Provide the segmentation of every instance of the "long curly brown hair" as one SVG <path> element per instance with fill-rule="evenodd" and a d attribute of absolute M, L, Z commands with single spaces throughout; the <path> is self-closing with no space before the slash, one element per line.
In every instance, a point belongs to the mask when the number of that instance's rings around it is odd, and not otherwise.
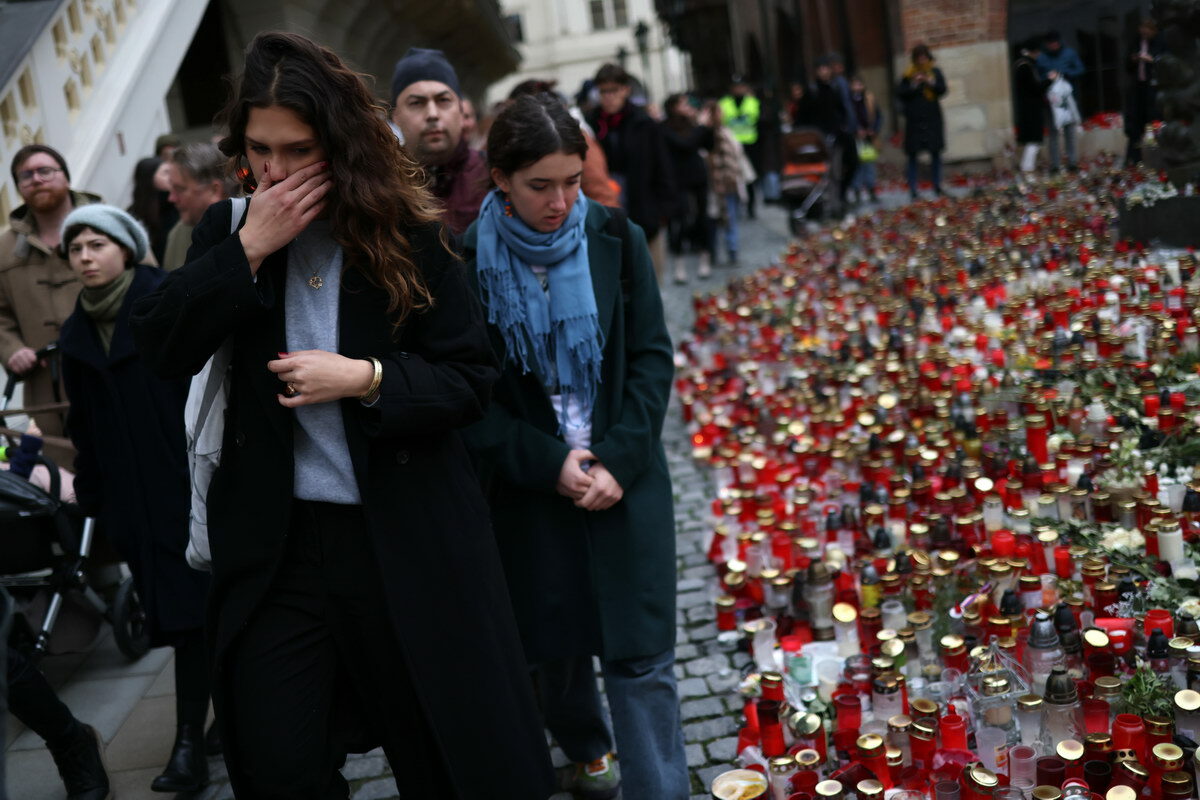
<path fill-rule="evenodd" d="M 250 109 L 277 106 L 291 110 L 314 129 L 328 159 L 334 183 L 328 201 L 334 239 L 347 251 L 347 263 L 361 266 L 372 281 L 387 292 L 390 309 L 401 323 L 409 313 L 431 306 L 432 297 L 412 256 L 411 244 L 403 233 L 404 225 L 423 225 L 439 221 L 441 211 L 427 188 L 427 179 L 421 167 L 404 152 L 385 120 L 385 109 L 373 99 L 361 75 L 348 68 L 334 52 L 300 35 L 282 32 L 264 32 L 256 36 L 246 51 L 244 70 L 218 120 L 230 131 L 218 144 L 233 169 L 246 150 L 245 135 Z"/>

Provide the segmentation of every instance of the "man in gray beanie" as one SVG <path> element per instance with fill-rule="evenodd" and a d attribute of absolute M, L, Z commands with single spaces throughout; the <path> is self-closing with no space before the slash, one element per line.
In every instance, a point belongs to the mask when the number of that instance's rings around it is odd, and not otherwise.
<path fill-rule="evenodd" d="M 405 148 L 429 173 L 434 195 L 444 204 L 443 221 L 452 234 L 462 234 L 477 216 L 488 186 L 486 161 L 481 152 L 471 149 L 462 134 L 463 124 L 462 96 L 457 74 L 441 51 L 412 47 L 396 65 L 392 81 L 393 112 L 392 121 L 401 131 Z"/>

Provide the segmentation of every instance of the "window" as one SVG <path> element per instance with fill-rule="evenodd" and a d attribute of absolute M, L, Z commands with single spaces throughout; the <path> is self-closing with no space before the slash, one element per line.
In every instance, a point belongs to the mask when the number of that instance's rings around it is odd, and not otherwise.
<path fill-rule="evenodd" d="M 52 33 L 55 45 L 57 55 L 61 58 L 65 58 L 67 53 L 68 42 L 66 26 L 61 18 L 52 25 Z"/>
<path fill-rule="evenodd" d="M 7 226 L 11 210 L 9 198 L 9 190 L 7 185 L 0 185 L 0 220 Z"/>
<path fill-rule="evenodd" d="M 121 0 L 115 0 L 113 7 L 116 15 L 116 20 L 118 25 L 123 27 L 126 22 L 126 14 L 124 6 Z"/>
<path fill-rule="evenodd" d="M 0 128 L 2 128 L 4 136 L 9 139 L 14 139 L 17 135 L 17 128 L 18 120 L 16 103 L 11 93 L 10 94 L 0 101 Z M 1 223 L 4 218 L 0 218 Z"/>
<path fill-rule="evenodd" d="M 84 55 L 79 58 L 79 73 L 82 84 L 85 89 L 90 89 L 92 85 L 92 74 L 89 59 Z"/>
<path fill-rule="evenodd" d="M 91 49 L 92 57 L 99 68 L 105 61 L 105 53 L 102 39 L 99 34 L 94 34 L 91 40 Z"/>
<path fill-rule="evenodd" d="M 31 109 L 36 108 L 37 103 L 37 99 L 30 68 L 27 67 L 22 73 L 18 81 L 18 89 L 22 105 L 27 109 Z"/>
<path fill-rule="evenodd" d="M 68 79 L 63 86 L 64 97 L 69 110 L 72 114 L 77 113 L 81 107 L 79 91 L 74 79 Z"/>
<path fill-rule="evenodd" d="M 522 22 L 522 18 L 520 14 L 509 14 L 504 19 L 504 23 L 511 40 L 515 43 L 523 43 L 524 39 Z"/>
<path fill-rule="evenodd" d="M 72 33 L 77 34 L 82 33 L 82 22 L 80 8 L 78 0 L 73 0 L 68 7 L 68 19 Z"/>
<path fill-rule="evenodd" d="M 115 43 L 116 37 L 115 28 L 111 13 L 105 12 L 99 19 L 99 25 L 104 34 L 106 41 L 111 45 Z"/>
<path fill-rule="evenodd" d="M 604 30 L 624 27 L 628 25 L 628 16 L 626 0 L 589 0 L 591 17 L 593 30 Z"/>

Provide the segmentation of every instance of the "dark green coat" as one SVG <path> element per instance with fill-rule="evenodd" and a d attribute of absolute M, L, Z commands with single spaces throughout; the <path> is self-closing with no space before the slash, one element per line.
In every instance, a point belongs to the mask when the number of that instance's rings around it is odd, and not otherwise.
<path fill-rule="evenodd" d="M 590 268 L 604 342 L 602 374 L 592 421 L 592 450 L 624 489 L 623 499 L 605 512 L 583 511 L 555 491 L 559 473 L 568 452 L 547 394 L 538 378 L 507 361 L 485 418 L 467 430 L 467 443 L 479 457 L 518 624 L 530 663 L 588 652 L 612 659 L 657 654 L 673 646 L 675 638 L 675 550 L 672 488 L 660 435 L 673 377 L 673 351 L 665 324 L 660 296 L 643 230 L 630 223 L 632 261 L 622 282 L 620 239 L 603 232 L 611 214 L 605 207 L 592 203 L 586 221 Z M 479 291 L 474 256 L 477 232 L 474 224 L 465 236 L 471 283 Z M 502 336 L 494 326 L 488 326 L 495 348 L 502 360 L 505 350 Z M 623 282 L 628 289 L 628 299 L 623 301 Z"/>

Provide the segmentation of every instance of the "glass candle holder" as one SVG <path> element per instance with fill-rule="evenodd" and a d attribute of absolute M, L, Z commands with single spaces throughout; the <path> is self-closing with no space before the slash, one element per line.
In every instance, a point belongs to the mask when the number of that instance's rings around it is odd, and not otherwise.
<path fill-rule="evenodd" d="M 841 731 L 847 730 L 858 731 L 862 723 L 862 710 L 861 701 L 858 695 L 852 692 L 847 692 L 833 697 L 836 721 L 836 730 Z"/>
<path fill-rule="evenodd" d="M 1038 756 L 1037 751 L 1032 747 L 1025 745 L 1018 745 L 1009 750 L 1008 757 L 1010 782 L 1015 783 L 1020 780 L 1027 780 L 1032 786 L 1037 776 L 1036 764 Z"/>

